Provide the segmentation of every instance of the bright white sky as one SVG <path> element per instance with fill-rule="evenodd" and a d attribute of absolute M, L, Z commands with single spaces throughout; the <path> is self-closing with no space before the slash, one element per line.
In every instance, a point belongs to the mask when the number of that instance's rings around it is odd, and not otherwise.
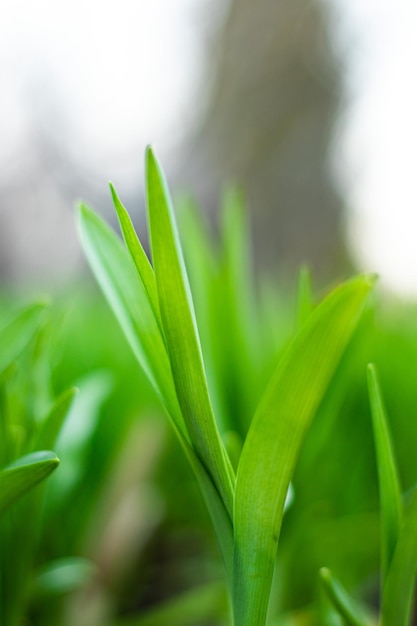
<path fill-rule="evenodd" d="M 348 49 L 352 52 L 349 63 L 349 80 L 351 100 L 342 137 L 339 173 L 346 183 L 347 196 L 352 212 L 349 222 L 350 238 L 360 264 L 364 269 L 377 271 L 386 286 L 405 295 L 417 296 L 417 199 L 415 182 L 417 158 L 417 77 L 416 69 L 417 51 L 417 1 L 409 0 L 334 0 L 346 20 L 344 27 Z"/>
<path fill-rule="evenodd" d="M 108 171 L 111 177 L 125 175 L 127 184 L 140 175 L 138 163 L 128 163 L 122 157 L 136 146 L 153 142 L 162 156 L 172 148 L 198 113 L 197 97 L 203 50 L 200 22 L 209 9 L 218 11 L 227 4 L 216 0 L 155 0 L 151 2 L 96 0 L 3 0 L 0 27 L 0 77 L 2 86 L 0 100 L 0 166 L 5 176 L 9 155 L 23 145 L 28 128 L 27 113 L 34 90 L 43 83 L 46 95 L 52 89 L 66 106 L 64 113 L 83 158 Z M 352 210 L 348 226 L 355 252 L 362 268 L 380 273 L 382 281 L 401 292 L 417 294 L 417 204 L 414 179 L 417 145 L 417 93 L 415 63 L 417 56 L 417 2 L 413 0 L 327 0 L 337 6 L 345 20 L 337 39 L 350 52 L 349 75 L 351 102 L 338 148 L 338 173 L 346 187 L 347 198 Z"/>

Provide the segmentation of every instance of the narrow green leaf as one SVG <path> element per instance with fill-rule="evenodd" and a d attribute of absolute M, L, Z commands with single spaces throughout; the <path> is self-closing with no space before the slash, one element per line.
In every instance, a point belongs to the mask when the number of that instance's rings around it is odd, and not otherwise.
<path fill-rule="evenodd" d="M 382 615 L 381 626 L 410 626 L 412 615 L 412 603 L 417 571 L 417 490 L 415 488 L 409 508 L 405 511 L 396 546 L 385 580 L 382 602 Z"/>
<path fill-rule="evenodd" d="M 234 587 L 233 602 L 236 626 L 264 626 L 265 622 L 275 559 L 286 497 L 299 450 L 309 425 L 322 399 L 338 363 L 355 328 L 374 280 L 369 277 L 359 277 L 338 287 L 317 307 L 286 350 L 256 411 L 243 448 L 237 475 L 234 518 L 235 540 L 234 563 Z"/>
<path fill-rule="evenodd" d="M 169 414 L 187 437 L 187 432 L 179 410 L 168 357 L 163 338 L 147 291 L 128 252 L 123 246 L 121 241 L 102 219 L 84 204 L 79 206 L 79 228 L 84 249 L 93 271 L 102 289 L 120 324 L 135 355 Z"/>
<path fill-rule="evenodd" d="M 59 459 L 54 453 L 47 451 L 40 451 L 24 456 L 19 459 L 0 471 L 0 514 L 4 512 L 14 501 L 18 499 L 37 484 L 44 479 L 56 468 L 59 463 Z"/>
<path fill-rule="evenodd" d="M 163 327 L 178 399 L 193 446 L 212 477 L 224 501 L 228 511 L 232 516 L 233 487 L 232 483 L 233 471 L 224 449 L 215 421 L 208 390 L 192 300 L 172 207 L 164 176 L 152 150 L 148 147 L 146 160 L 147 178 L 147 201 L 152 255 Z"/>
<path fill-rule="evenodd" d="M 245 436 L 255 409 L 258 396 L 258 377 L 264 362 L 260 357 L 261 352 L 258 326 L 259 322 L 255 313 L 252 270 L 253 266 L 249 216 L 242 191 L 236 187 L 228 187 L 224 192 L 221 215 L 221 231 L 222 243 L 220 273 L 220 301 L 216 303 L 218 324 L 216 331 L 218 335 L 217 367 L 226 405 L 225 417 L 227 430 L 235 430 Z"/>
<path fill-rule="evenodd" d="M 208 620 L 218 623 L 219 616 L 224 616 L 227 612 L 227 598 L 224 585 L 218 582 L 203 585 L 191 590 L 148 610 L 140 615 L 136 616 L 123 618 L 113 623 L 113 626 L 164 626 L 169 624 L 173 625 L 192 626 L 202 623 L 206 624 Z"/>
<path fill-rule="evenodd" d="M 371 363 L 368 367 L 368 385 L 376 451 L 381 511 L 381 547 L 382 581 L 384 582 L 397 542 L 402 516 L 402 508 L 400 488 L 397 469 L 392 446 L 390 434 L 375 366 Z"/>
<path fill-rule="evenodd" d="M 19 355 L 24 349 L 41 325 L 47 303 L 45 302 L 38 302 L 29 306 L 22 311 L 5 327 L 0 330 L 0 373 L 4 371 Z"/>
<path fill-rule="evenodd" d="M 322 568 L 320 571 L 320 577 L 327 596 L 331 603 L 343 620 L 346 626 L 368 626 L 369 622 L 367 617 L 362 609 L 351 597 L 342 585 L 332 574 L 328 568 Z"/>
<path fill-rule="evenodd" d="M 252 275 L 250 225 L 249 224 L 248 212 L 246 207 L 242 190 L 234 186 L 230 186 L 225 189 L 223 196 L 221 216 L 221 230 L 223 242 L 223 252 L 226 258 L 225 262 L 231 278 L 240 278 L 245 277 L 245 282 L 240 281 L 231 285 L 234 291 L 239 306 L 240 304 L 245 315 L 249 315 L 251 302 L 247 290 Z"/>
<path fill-rule="evenodd" d="M 152 267 L 135 231 L 132 221 L 127 211 L 121 202 L 113 185 L 110 182 L 110 188 L 114 205 L 119 221 L 122 234 L 128 250 L 135 265 L 139 276 L 143 283 L 144 288 L 146 291 L 155 316 L 160 324 L 160 317 L 159 306 L 154 273 Z"/>
<path fill-rule="evenodd" d="M 46 449 L 54 447 L 54 445 L 59 435 L 60 431 L 67 416 L 75 396 L 78 392 L 78 388 L 70 388 L 61 394 L 54 403 L 50 411 L 40 426 L 39 431 L 36 437 L 34 448 L 37 449 Z"/>
<path fill-rule="evenodd" d="M 139 362 L 154 384 L 172 420 L 172 424 L 199 484 L 214 525 L 227 571 L 231 572 L 233 545 L 231 519 L 225 508 L 217 490 L 206 470 L 190 445 L 188 434 L 179 409 L 167 354 L 144 283 L 138 276 L 130 257 L 113 231 L 87 207 L 80 206 L 80 231 L 86 253 L 96 277 L 116 315 Z"/>

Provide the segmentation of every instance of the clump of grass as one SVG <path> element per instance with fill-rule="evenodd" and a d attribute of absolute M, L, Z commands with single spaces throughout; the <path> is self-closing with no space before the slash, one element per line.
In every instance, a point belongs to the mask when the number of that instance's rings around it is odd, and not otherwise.
<path fill-rule="evenodd" d="M 400 482 L 389 427 L 375 365 L 368 365 L 368 382 L 379 484 L 381 515 L 381 549 L 381 604 L 378 622 L 381 626 L 410 626 L 412 619 L 413 594 L 417 572 L 417 489 L 414 487 L 408 506 L 404 507 L 401 495 Z M 331 602 L 341 616 L 349 626 L 371 626 L 377 622 L 371 610 L 360 606 L 346 591 L 325 567 L 321 572 L 321 578 Z"/>
<path fill-rule="evenodd" d="M 19 376 L 19 365 L 41 333 L 45 314 L 46 303 L 40 302 L 28 306 L 13 317 L 0 331 L 0 527 L 0 622 L 9 626 L 20 624 L 25 613 L 28 589 L 33 582 L 32 571 L 36 540 L 36 524 L 42 501 L 42 492 L 34 488 L 51 474 L 58 467 L 59 459 L 50 449 L 54 443 L 53 433 L 56 427 L 58 407 L 46 417 L 41 428 L 32 420 L 33 414 L 29 407 L 22 407 L 23 396 L 16 398 L 14 392 L 15 381 Z M 62 418 L 65 412 L 60 404 Z"/>
<path fill-rule="evenodd" d="M 159 396 L 198 482 L 210 515 L 223 559 L 235 626 L 265 626 L 276 554 L 286 499 L 297 456 L 310 423 L 324 395 L 340 359 L 354 331 L 374 281 L 371 276 L 360 276 L 337 287 L 310 313 L 304 297 L 300 307 L 300 328 L 276 366 L 256 408 L 241 447 L 235 445 L 233 460 L 229 455 L 213 409 L 190 287 L 171 201 L 163 173 L 152 149 L 148 148 L 146 155 L 146 191 L 152 259 L 150 263 L 136 234 L 129 216 L 112 186 L 112 194 L 124 242 L 85 204 L 80 204 L 79 215 L 80 234 L 88 260 L 124 331 L 139 362 Z M 229 424 L 233 424 L 233 416 L 227 416 Z"/>

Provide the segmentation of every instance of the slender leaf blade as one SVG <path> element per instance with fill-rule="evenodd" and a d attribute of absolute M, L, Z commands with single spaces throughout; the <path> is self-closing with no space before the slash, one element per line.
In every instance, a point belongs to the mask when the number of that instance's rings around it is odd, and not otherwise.
<path fill-rule="evenodd" d="M 4 371 L 19 355 L 30 341 L 41 325 L 47 303 L 45 302 L 37 302 L 27 307 L 22 311 L 5 327 L 0 330 L 0 373 Z"/>
<path fill-rule="evenodd" d="M 59 458 L 52 452 L 44 451 L 29 454 L 19 459 L 0 471 L 0 515 L 13 504 L 13 503 L 31 489 L 55 470 L 59 463 Z"/>
<path fill-rule="evenodd" d="M 147 293 L 149 301 L 151 305 L 157 320 L 160 322 L 159 306 L 155 280 L 153 269 L 139 239 L 138 238 L 129 214 L 121 202 L 115 189 L 112 183 L 110 183 L 110 188 L 114 205 L 118 218 L 123 237 L 139 276 Z"/>
<path fill-rule="evenodd" d="M 392 446 L 390 434 L 379 383 L 375 366 L 371 363 L 368 367 L 368 384 L 375 445 L 376 451 L 381 511 L 381 557 L 383 582 L 388 569 L 397 543 L 402 516 L 402 507 L 400 486 L 397 469 Z"/>
<path fill-rule="evenodd" d="M 334 290 L 316 309 L 288 347 L 276 370 L 255 414 L 243 448 L 237 475 L 234 517 L 235 542 L 234 559 L 234 585 L 233 602 L 236 626 L 263 626 L 265 622 L 276 553 L 286 497 L 299 449 L 314 414 L 324 394 L 337 365 L 355 328 L 373 282 L 372 278 L 364 276 L 348 282 Z"/>
<path fill-rule="evenodd" d="M 172 424 L 200 487 L 214 525 L 227 571 L 231 572 L 232 565 L 233 543 L 231 519 L 210 476 L 190 445 L 187 431 L 178 406 L 167 355 L 143 281 L 139 280 L 136 271 L 129 256 L 117 237 L 106 224 L 87 207 L 83 206 L 80 209 L 80 230 L 86 252 L 94 272 L 128 339 L 141 365 L 147 373 L 150 367 L 155 367 L 161 381 L 161 394 L 168 412 L 172 419 Z M 152 346 L 153 339 L 156 343 L 157 349 Z"/>
<path fill-rule="evenodd" d="M 415 586 L 417 570 L 417 489 L 415 489 L 409 506 L 405 513 L 400 529 L 396 546 L 385 580 L 382 602 L 382 615 L 381 626 L 411 626 L 413 595 Z"/>
<path fill-rule="evenodd" d="M 347 626 L 369 626 L 369 621 L 361 608 L 353 599 L 342 585 L 327 568 L 320 569 L 320 578 L 327 596 L 331 603 L 346 625 Z"/>
<path fill-rule="evenodd" d="M 127 251 L 120 240 L 108 225 L 86 205 L 81 204 L 79 208 L 79 228 L 84 250 L 94 273 L 109 303 L 119 322 L 138 361 L 171 417 L 177 423 L 184 434 L 187 432 L 179 410 L 168 357 L 163 338 L 147 291 Z"/>
<path fill-rule="evenodd" d="M 77 388 L 74 387 L 67 390 L 60 395 L 54 403 L 50 411 L 41 425 L 35 440 L 35 448 L 42 449 L 47 449 L 53 447 L 58 437 L 64 422 L 69 412 L 74 399 L 78 392 Z"/>
<path fill-rule="evenodd" d="M 209 395 L 191 295 L 180 243 L 169 194 L 163 173 L 151 149 L 148 147 L 146 160 L 147 174 L 147 201 L 152 255 L 163 327 L 178 399 L 193 446 L 213 479 L 231 516 L 232 510 L 233 490 L 232 481 L 233 471 L 226 455 L 216 424 Z"/>

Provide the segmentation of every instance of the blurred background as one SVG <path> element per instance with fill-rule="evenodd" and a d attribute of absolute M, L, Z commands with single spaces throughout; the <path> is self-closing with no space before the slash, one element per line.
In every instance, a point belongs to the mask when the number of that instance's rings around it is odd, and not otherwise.
<path fill-rule="evenodd" d="M 107 181 L 111 179 L 143 230 L 143 155 L 145 144 L 153 142 L 165 166 L 172 190 L 192 193 L 214 220 L 222 187 L 228 180 L 242 185 L 253 216 L 256 262 L 285 274 L 307 261 L 318 277 L 340 277 L 354 268 L 378 271 L 386 287 L 404 294 L 417 293 L 413 173 L 414 151 L 417 144 L 416 93 L 413 66 L 416 45 L 413 31 L 417 10 L 412 0 L 349 0 L 262 0 L 256 4 L 246 0 L 155 0 L 150 3 L 101 1 L 38 2 L 4 0 L 0 28 L 0 166 L 0 277 L 2 281 L 61 281 L 80 269 L 81 255 L 74 227 L 73 201 L 82 197 L 104 214 L 111 215 Z"/>
<path fill-rule="evenodd" d="M 316 289 L 360 271 L 379 272 L 381 289 L 366 314 L 324 400 L 302 450 L 294 480 L 294 499 L 283 524 L 270 623 L 316 625 L 317 571 L 323 564 L 332 568 L 352 593 L 374 607 L 378 604 L 379 504 L 365 365 L 373 360 L 379 368 L 404 492 L 417 482 L 416 322 L 417 262 L 414 168 L 417 134 L 415 69 L 417 5 L 410 0 L 158 0 L 147 2 L 95 0 L 3 0 L 0 28 L 0 330 L 3 340 L 17 310 L 39 289 L 54 293 L 54 302 L 7 370 L 0 372 L 0 424 L 7 423 L 13 451 L 33 444 L 32 435 L 55 409 L 65 426 L 53 447 L 63 461 L 39 506 L 39 532 L 31 533 L 32 501 L 23 501 L 19 528 L 9 523 L 0 539 L 0 621 L 5 624 L 80 626 L 223 625 L 229 623 L 222 568 L 209 521 L 195 483 L 159 403 L 89 272 L 78 241 L 74 205 L 81 197 L 116 226 L 107 182 L 112 180 L 142 235 L 146 232 L 143 179 L 145 145 L 153 143 L 166 171 L 170 187 L 185 210 L 180 223 L 211 396 L 217 419 L 243 438 L 283 347 L 312 307 Z M 297 306 L 294 285 L 300 264 L 309 264 L 314 278 L 312 294 L 304 273 Z M 222 193 L 229 183 L 239 184 L 247 201 L 252 229 L 247 227 L 238 192 Z M 81 389 L 65 418 L 66 391 L 74 385 Z M 9 623 L 1 612 L 19 606 L 22 618 Z M 217 246 L 207 234 L 205 217 L 218 235 Z M 16 558 L 14 550 L 22 542 L 25 559 Z M 291 611 L 288 623 L 273 618 Z M 251 237 L 257 274 L 252 272 Z"/>

